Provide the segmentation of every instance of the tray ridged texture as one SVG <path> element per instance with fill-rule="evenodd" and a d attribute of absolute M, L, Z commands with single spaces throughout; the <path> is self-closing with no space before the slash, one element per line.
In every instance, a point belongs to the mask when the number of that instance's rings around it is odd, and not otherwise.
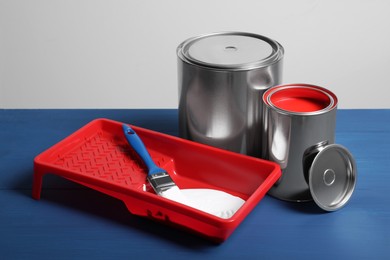
<path fill-rule="evenodd" d="M 84 141 L 79 146 L 67 153 L 62 155 L 58 155 L 58 159 L 54 163 L 55 165 L 73 172 L 76 172 L 96 178 L 100 178 L 106 181 L 125 186 L 131 186 L 137 188 L 141 188 L 146 181 L 146 176 L 147 172 L 145 167 L 138 158 L 135 152 L 124 139 L 113 135 L 108 135 L 102 132 L 98 132 L 90 137 L 84 137 Z M 166 160 L 163 156 L 155 157 L 154 155 L 153 159 L 159 166 L 164 165 Z"/>
<path fill-rule="evenodd" d="M 134 129 L 143 141 L 151 156 L 158 166 L 166 170 L 181 189 L 200 187 L 218 189 L 238 196 L 242 194 L 246 199 L 245 204 L 227 221 L 198 210 L 165 199 L 140 189 L 146 182 L 146 169 L 127 142 L 122 129 L 123 123 L 104 119 L 98 119 L 91 122 L 57 144 L 34 158 L 34 172 L 32 196 L 36 199 L 40 199 L 43 177 L 47 173 L 58 175 L 78 183 L 122 200 L 133 214 L 149 218 L 201 234 L 212 240 L 220 242 L 227 238 L 261 199 L 274 183 L 279 179 L 281 174 L 280 167 L 275 163 L 254 158 L 202 145 L 182 139 L 134 126 Z M 147 191 L 154 192 L 148 187 Z"/>

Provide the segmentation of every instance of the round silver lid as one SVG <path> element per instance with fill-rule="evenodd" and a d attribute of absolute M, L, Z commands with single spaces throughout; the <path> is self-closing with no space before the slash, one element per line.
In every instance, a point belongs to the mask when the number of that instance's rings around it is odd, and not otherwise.
<path fill-rule="evenodd" d="M 224 32 L 205 35 L 189 39 L 181 44 L 178 49 L 178 55 L 182 58 L 189 62 L 208 67 L 224 69 L 234 69 L 239 70 L 250 69 L 258 67 L 266 66 L 281 59 L 283 56 L 283 49 L 281 45 L 275 41 L 263 36 L 254 34 L 239 32 Z"/>
<path fill-rule="evenodd" d="M 322 149 L 315 157 L 309 171 L 309 185 L 311 194 L 316 204 L 325 211 L 334 211 L 339 209 L 345 205 L 349 200 L 355 188 L 357 175 L 357 171 L 355 162 L 350 152 L 343 146 L 335 144 L 331 144 Z"/>

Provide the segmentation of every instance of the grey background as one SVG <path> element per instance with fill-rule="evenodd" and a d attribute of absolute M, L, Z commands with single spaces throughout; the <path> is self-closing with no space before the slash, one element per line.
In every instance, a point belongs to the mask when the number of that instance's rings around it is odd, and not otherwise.
<path fill-rule="evenodd" d="M 269 1 L 250 0 L 242 1 L 221 0 L 209 1 L 204 0 L 190 1 L 169 0 L 161 1 L 134 0 L 120 1 L 82 0 L 61 1 L 57 0 L 0 0 L 0 108 L 177 108 L 178 102 L 176 48 L 183 40 L 196 35 L 220 31 L 243 31 L 261 34 L 279 41 L 285 49 L 283 83 L 311 83 L 331 89 L 339 98 L 339 108 L 390 108 L 388 93 L 388 77 L 390 70 L 390 14 L 390 0 L 354 1 L 273 0 Z"/>

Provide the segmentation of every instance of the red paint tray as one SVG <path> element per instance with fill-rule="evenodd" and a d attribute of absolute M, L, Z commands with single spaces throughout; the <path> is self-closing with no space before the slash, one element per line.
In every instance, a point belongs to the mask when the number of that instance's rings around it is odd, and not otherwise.
<path fill-rule="evenodd" d="M 278 179 L 281 173 L 279 166 L 275 163 L 219 149 L 160 133 L 132 126 L 144 143 L 156 164 L 168 171 L 175 183 L 181 188 L 208 188 L 221 190 L 240 197 L 246 201 L 240 209 L 229 219 L 223 219 L 176 202 L 166 199 L 155 194 L 151 191 L 144 191 L 143 187 L 146 183 L 146 169 L 125 139 L 122 128 L 122 123 L 104 119 L 98 119 L 91 122 L 36 157 L 34 163 L 33 197 L 39 200 L 41 191 L 43 175 L 48 173 L 58 175 L 116 198 L 123 201 L 131 213 L 192 231 L 217 241 L 224 241 L 236 228 L 257 204 Z"/>

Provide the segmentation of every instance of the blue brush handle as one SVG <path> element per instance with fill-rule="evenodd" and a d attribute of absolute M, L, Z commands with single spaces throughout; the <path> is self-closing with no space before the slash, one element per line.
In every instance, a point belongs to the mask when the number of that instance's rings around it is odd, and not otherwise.
<path fill-rule="evenodd" d="M 145 146 L 140 138 L 131 127 L 125 124 L 124 123 L 122 127 L 126 138 L 128 142 L 133 148 L 136 152 L 141 158 L 146 165 L 148 169 L 148 175 L 150 175 L 158 173 L 165 172 L 165 170 L 161 168 L 158 167 L 154 162 L 148 152 Z"/>

